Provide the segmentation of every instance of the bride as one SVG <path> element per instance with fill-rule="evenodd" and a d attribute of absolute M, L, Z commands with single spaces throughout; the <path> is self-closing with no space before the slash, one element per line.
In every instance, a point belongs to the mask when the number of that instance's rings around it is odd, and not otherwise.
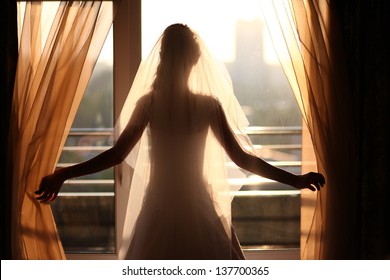
<path fill-rule="evenodd" d="M 228 157 L 241 168 L 261 176 L 284 183 L 299 189 L 308 188 L 314 191 L 320 189 L 326 181 L 321 174 L 312 172 L 304 175 L 295 175 L 273 166 L 256 156 L 251 147 L 248 137 L 242 132 L 247 123 L 246 119 L 234 95 L 229 77 L 223 66 L 214 60 L 198 36 L 188 26 L 181 24 L 174 24 L 166 28 L 148 59 L 141 64 L 129 95 L 114 132 L 118 136 L 113 147 L 90 160 L 67 168 L 57 169 L 54 173 L 43 178 L 37 193 L 40 202 L 50 202 L 56 198 L 64 181 L 71 178 L 97 172 L 124 162 L 134 170 L 132 177 L 128 210 L 125 226 L 127 245 L 125 259 L 244 259 L 243 254 L 231 223 L 231 187 L 228 183 L 225 163 Z"/>

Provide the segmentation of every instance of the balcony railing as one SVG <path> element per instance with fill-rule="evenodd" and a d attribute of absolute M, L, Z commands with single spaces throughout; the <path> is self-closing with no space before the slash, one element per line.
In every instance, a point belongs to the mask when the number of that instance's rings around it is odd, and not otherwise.
<path fill-rule="evenodd" d="M 259 155 L 266 158 L 267 162 L 280 168 L 293 169 L 300 169 L 301 165 L 300 155 L 292 155 L 290 151 L 296 151 L 300 154 L 302 146 L 300 143 L 288 143 L 258 144 L 252 140 L 255 149 Z M 268 127 L 250 126 L 245 132 L 251 137 L 266 137 L 280 136 L 284 137 L 289 136 L 301 136 L 302 128 L 297 126 L 285 127 Z M 109 138 L 112 133 L 112 129 L 72 129 L 69 134 L 69 137 L 82 137 Z M 262 185 L 272 183 L 273 181 L 252 174 L 243 179 L 230 178 L 230 184 L 238 184 L 246 186 Z M 65 146 L 63 149 L 64 152 L 89 152 L 100 153 L 112 147 L 108 145 L 95 146 L 89 145 L 85 146 Z M 77 179 L 65 182 L 65 185 L 88 185 L 111 186 L 115 183 L 113 179 L 100 180 L 98 179 Z M 260 189 L 248 190 L 244 189 L 238 194 L 236 191 L 235 195 L 245 196 L 262 195 L 267 195 L 263 192 L 270 194 L 278 195 L 290 193 L 294 196 L 298 191 L 288 189 L 281 192 L 275 192 L 275 190 Z M 59 167 L 65 167 L 74 164 L 73 162 L 61 162 L 56 165 Z M 59 196 L 73 196 L 77 194 L 70 192 L 62 192 Z M 107 196 L 108 192 L 92 192 L 97 196 Z M 232 162 L 227 162 L 227 168 L 239 168 Z M 79 196 L 90 196 L 91 192 L 84 193 L 79 191 Z M 110 195 L 114 196 L 114 192 L 110 192 Z M 299 138 L 296 142 L 300 142 Z"/>
<path fill-rule="evenodd" d="M 299 247 L 299 199 L 300 191 L 262 177 L 246 172 L 246 178 L 230 178 L 230 184 L 238 184 L 243 187 L 233 194 L 235 198 L 232 205 L 232 219 L 242 245 L 251 247 L 256 246 L 273 245 L 293 247 Z M 65 249 L 69 253 L 114 253 L 115 211 L 115 198 L 113 172 L 104 178 L 84 177 L 66 181 L 57 201 L 53 205 L 53 210 Z M 300 172 L 301 164 L 301 127 L 249 127 L 246 132 L 250 137 L 258 154 L 268 162 L 278 167 L 294 172 Z M 90 130 L 80 129 L 73 129 L 69 134 L 68 140 L 63 150 L 64 156 L 57 167 L 63 167 L 78 163 L 71 160 L 63 160 L 74 158 L 81 153 L 87 159 L 112 147 L 107 142 L 112 133 L 111 129 Z M 232 161 L 226 164 L 228 168 L 238 168 Z"/>

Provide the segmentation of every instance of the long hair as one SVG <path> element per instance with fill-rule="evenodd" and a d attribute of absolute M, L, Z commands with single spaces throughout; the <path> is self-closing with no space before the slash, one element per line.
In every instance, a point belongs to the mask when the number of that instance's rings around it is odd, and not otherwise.
<path fill-rule="evenodd" d="M 172 87 L 177 79 L 183 79 L 186 77 L 182 77 L 183 73 L 187 73 L 193 65 L 195 65 L 200 55 L 200 48 L 196 36 L 188 26 L 183 24 L 173 24 L 166 28 L 163 34 L 162 38 L 160 54 L 160 62 L 157 69 L 154 83 L 152 87 L 154 91 Z"/>

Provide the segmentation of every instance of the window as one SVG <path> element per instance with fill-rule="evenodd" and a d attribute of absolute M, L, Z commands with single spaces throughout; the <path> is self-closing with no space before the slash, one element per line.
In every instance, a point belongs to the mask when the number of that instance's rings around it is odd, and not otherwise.
<path fill-rule="evenodd" d="M 117 12 L 115 21 L 82 102 L 58 165 L 66 166 L 83 161 L 109 148 L 108 142 L 114 122 L 120 111 L 142 56 L 146 56 L 165 27 L 175 22 L 183 22 L 197 30 L 210 48 L 226 65 L 231 75 L 236 95 L 250 122 L 248 132 L 259 154 L 269 162 L 294 173 L 301 173 L 301 116 L 288 83 L 272 51 L 261 15 L 259 0 L 241 2 L 237 1 L 178 1 L 170 0 L 162 1 L 142 0 L 142 18 L 141 15 L 141 0 L 136 1 L 122 1 L 122 6 Z M 71 254 L 87 253 L 108 253 L 114 255 L 118 249 L 125 208 L 118 197 L 126 194 L 115 180 L 117 173 L 115 169 L 105 171 L 66 182 L 58 199 L 53 205 L 53 212 L 66 253 Z M 285 248 L 299 248 L 300 230 L 300 192 L 287 186 L 248 173 L 242 188 L 235 196 L 232 207 L 233 223 L 244 249 Z"/>
<path fill-rule="evenodd" d="M 66 181 L 60 192 L 58 199 L 53 202 L 52 206 L 53 212 L 64 249 L 66 253 L 115 253 L 115 214 L 114 167 L 98 173 Z M 87 160 L 110 148 L 109 141 L 113 126 L 113 74 L 112 31 L 110 31 L 100 55 L 80 105 L 62 153 L 58 163 L 58 167 L 64 167 Z"/>
<path fill-rule="evenodd" d="M 250 126 L 247 131 L 259 155 L 270 163 L 294 173 L 300 173 L 301 157 L 301 115 L 289 85 L 279 64 L 271 56 L 272 46 L 267 45 L 267 35 L 264 23 L 259 16 L 252 19 L 237 19 L 235 26 L 235 60 L 225 63 L 230 73 L 235 89 L 235 93 L 249 120 Z M 300 192 L 288 186 L 248 173 L 241 189 L 235 197 L 232 207 L 233 222 L 242 245 L 246 248 L 299 248 L 300 236 Z"/>
<path fill-rule="evenodd" d="M 165 27 L 176 22 L 185 23 L 198 32 L 217 57 L 224 62 L 231 76 L 236 95 L 250 122 L 248 133 L 259 154 L 270 163 L 295 173 L 301 173 L 301 115 L 288 82 L 278 62 L 262 19 L 259 1 L 181 1 L 170 0 L 162 1 L 142 0 L 142 34 L 143 56 L 146 56 Z M 248 173 L 246 179 L 239 183 L 243 185 L 233 201 L 232 210 L 233 222 L 240 242 L 246 249 L 277 248 L 300 248 L 300 191 L 284 185 Z"/>

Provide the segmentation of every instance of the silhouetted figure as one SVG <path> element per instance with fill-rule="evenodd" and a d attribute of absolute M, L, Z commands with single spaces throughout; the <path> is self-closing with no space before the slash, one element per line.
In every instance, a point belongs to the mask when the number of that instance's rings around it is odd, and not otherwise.
<path fill-rule="evenodd" d="M 226 179 L 225 154 L 238 166 L 255 174 L 284 183 L 299 189 L 308 188 L 314 191 L 320 189 L 325 183 L 324 177 L 318 173 L 310 173 L 303 175 L 295 175 L 270 165 L 245 148 L 250 142 L 241 131 L 245 119 L 232 91 L 232 87 L 224 72 L 211 57 L 195 33 L 185 25 L 175 23 L 166 29 L 148 60 L 140 68 L 126 104 L 122 113 L 125 115 L 126 123 L 113 147 L 92 159 L 70 167 L 59 169 L 52 174 L 43 178 L 37 194 L 40 202 L 48 202 L 54 200 L 65 180 L 103 170 L 126 160 L 135 170 L 130 193 L 128 222 L 124 228 L 129 231 L 126 259 L 243 259 L 243 254 L 231 224 L 230 213 L 231 195 Z M 129 160 L 129 152 L 135 152 Z"/>

